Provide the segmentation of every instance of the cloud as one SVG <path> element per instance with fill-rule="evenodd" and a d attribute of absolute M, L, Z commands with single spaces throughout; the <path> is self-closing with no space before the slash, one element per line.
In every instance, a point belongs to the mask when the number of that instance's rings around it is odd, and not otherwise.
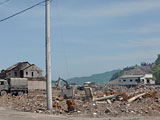
<path fill-rule="evenodd" d="M 137 29 L 137 32 L 140 33 L 156 33 L 160 31 L 160 24 L 151 24 L 153 25 L 145 26 L 141 27 Z"/>
<path fill-rule="evenodd" d="M 131 66 L 137 64 L 139 64 L 144 61 L 147 62 L 153 62 L 156 58 L 158 53 L 159 55 L 160 51 L 159 49 L 149 49 L 147 50 L 143 50 L 136 52 L 137 51 L 130 52 L 126 52 L 128 51 L 122 53 L 114 54 L 114 51 L 112 55 L 108 55 L 107 53 L 102 55 L 103 54 L 99 55 L 98 54 L 85 56 L 73 57 L 74 58 L 69 57 L 68 60 L 68 64 L 70 73 L 75 73 L 72 75 L 70 74 L 72 77 L 86 75 L 90 75 L 94 73 L 110 70 L 119 69 L 121 69 L 127 66 Z M 59 66 L 58 64 L 57 69 Z M 64 71 L 63 74 L 65 73 Z"/>
<path fill-rule="evenodd" d="M 113 3 L 108 5 L 107 2 L 104 5 L 102 2 L 101 6 L 95 7 L 97 8 L 87 9 L 78 9 L 74 8 L 74 10 L 69 8 L 57 8 L 60 9 L 56 11 L 59 11 L 60 13 L 64 12 L 62 13 L 64 14 L 59 14 L 63 17 L 67 18 L 71 17 L 80 18 L 91 18 L 108 17 L 116 17 L 129 15 L 138 14 L 142 12 L 158 8 L 160 8 L 160 1 L 158 0 L 150 1 L 152 0 L 142 0 L 138 1 L 125 1 L 113 2 Z"/>
<path fill-rule="evenodd" d="M 159 47 L 160 45 L 160 38 L 144 38 L 142 39 L 138 39 L 125 41 L 124 43 L 120 42 L 122 43 L 117 43 L 117 45 L 121 47 L 127 47 L 128 48 L 133 47 L 131 48 L 136 47 Z"/>
<path fill-rule="evenodd" d="M 119 33 L 135 33 L 142 34 L 155 33 L 159 33 L 160 31 L 160 24 L 158 23 L 149 23 L 151 24 L 146 24 L 142 26 L 140 26 L 136 27 L 138 26 L 134 27 L 134 25 L 132 28 L 120 29 L 116 31 Z"/>
<path fill-rule="evenodd" d="M 131 63 L 138 64 L 140 64 L 138 63 L 144 61 L 153 62 L 156 58 L 157 54 L 159 54 L 160 52 L 160 50 L 159 49 L 149 49 L 145 51 L 144 50 L 138 51 L 128 52 L 124 53 L 120 53 L 116 55 L 102 55 L 86 56 L 82 56 L 79 58 L 75 58 L 69 59 L 69 65 L 75 66 L 73 65 L 90 64 L 91 64 L 96 66 L 101 65 L 111 64 L 112 67 L 116 67 L 114 66 L 120 64 L 126 65 L 126 67 L 129 63 L 131 66 Z M 113 63 L 114 65 L 112 65 Z"/>
<path fill-rule="evenodd" d="M 107 18 L 105 17 L 109 18 L 125 16 L 137 14 L 139 14 L 143 12 L 155 9 L 160 8 L 160 1 L 158 0 L 145 0 L 123 1 L 113 2 L 109 3 L 105 2 L 106 3 L 102 2 L 101 3 L 97 0 L 98 3 L 100 4 L 95 7 L 88 7 L 82 8 L 74 6 L 72 7 L 74 8 L 70 8 L 64 5 L 60 6 L 61 4 L 56 7 L 56 3 L 53 10 L 52 8 L 51 11 L 52 20 L 57 21 L 56 24 L 71 25 L 82 25 L 91 24 L 96 22 L 96 19 Z M 26 13 L 19 15 L 19 18 L 26 20 L 26 18 L 29 18 L 33 20 L 29 22 L 34 22 L 31 25 L 35 24 L 36 20 L 38 24 L 39 19 L 43 19 L 44 17 L 44 7 L 38 7 L 31 10 Z M 13 11 L 17 11 L 21 10 L 25 8 L 23 4 L 23 7 L 14 7 L 10 5 L 9 8 L 11 9 L 7 9 L 3 7 L 2 6 L 3 13 L 1 10 L 0 13 L 2 17 L 3 17 L 9 14 L 13 13 Z M 91 6 L 94 6 L 95 2 L 93 5 L 91 1 Z M 82 3 L 78 6 L 82 6 L 83 3 Z M 61 20 L 62 22 L 58 21 Z"/>

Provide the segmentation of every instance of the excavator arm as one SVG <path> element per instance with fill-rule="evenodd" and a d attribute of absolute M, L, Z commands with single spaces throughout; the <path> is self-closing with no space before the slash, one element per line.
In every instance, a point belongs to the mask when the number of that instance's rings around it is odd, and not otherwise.
<path fill-rule="evenodd" d="M 67 81 L 59 77 L 57 81 L 57 87 L 60 88 L 61 87 L 60 82 L 63 81 L 65 83 L 66 89 L 70 89 L 70 87 Z"/>

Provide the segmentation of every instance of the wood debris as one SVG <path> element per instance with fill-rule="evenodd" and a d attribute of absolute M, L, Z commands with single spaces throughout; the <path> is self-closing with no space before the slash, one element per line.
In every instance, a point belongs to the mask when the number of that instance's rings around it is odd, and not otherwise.
<path fill-rule="evenodd" d="M 13 96 L 9 94 L 4 96 L 0 96 L 0 101 L 1 107 L 4 107 L 10 109 L 21 111 L 32 112 L 44 114 L 57 114 L 55 115 L 61 114 L 66 115 L 71 114 L 77 116 L 79 115 L 95 117 L 115 116 L 136 115 L 143 115 L 160 116 L 160 87 L 152 86 L 142 86 L 144 87 L 139 86 L 128 88 L 121 86 L 115 87 L 113 86 L 106 89 L 110 89 L 108 91 L 104 89 L 93 90 L 92 93 L 89 89 L 88 96 L 93 95 L 94 100 L 86 100 L 86 96 L 85 91 L 76 90 L 74 96 L 74 98 L 70 99 L 64 99 L 64 97 L 60 97 L 61 93 L 61 90 L 54 89 L 53 92 L 53 109 L 51 110 L 47 110 L 46 107 L 46 91 L 29 91 L 29 93 L 21 96 Z"/>

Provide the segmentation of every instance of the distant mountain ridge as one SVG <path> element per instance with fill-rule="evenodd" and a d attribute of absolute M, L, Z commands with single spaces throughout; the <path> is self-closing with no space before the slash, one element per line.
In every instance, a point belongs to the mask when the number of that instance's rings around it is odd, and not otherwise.
<path fill-rule="evenodd" d="M 113 74 L 114 74 L 119 71 L 121 70 L 111 70 L 113 71 L 103 72 L 105 73 L 94 74 L 90 76 L 86 77 L 76 77 L 66 80 L 70 83 L 75 83 L 81 85 L 85 82 L 89 82 L 88 81 L 97 83 L 97 84 L 110 81 L 111 77 L 112 79 Z"/>
<path fill-rule="evenodd" d="M 125 69 L 119 70 L 113 70 L 111 71 L 98 74 L 96 74 L 86 77 L 76 77 L 66 80 L 70 83 L 83 84 L 85 82 L 89 81 L 98 83 L 102 83 L 114 80 L 118 78 L 123 75 L 141 74 L 152 73 L 154 78 L 157 81 L 155 82 L 160 84 L 160 55 L 159 53 L 157 60 L 156 58 L 155 62 L 151 63 L 148 63 L 144 62 L 140 64 L 142 65 L 138 65 L 127 67 L 123 68 Z"/>
<path fill-rule="evenodd" d="M 152 73 L 153 75 L 154 80 L 155 78 L 156 83 L 160 84 L 160 55 L 159 53 L 157 60 L 156 58 L 155 62 L 151 63 L 147 63 L 145 62 L 141 63 L 141 64 L 140 66 L 136 65 L 135 66 L 127 67 L 122 70 L 119 71 L 114 74 L 113 75 L 110 81 L 114 80 L 124 75 L 128 75 L 139 74 L 143 74 Z"/>
<path fill-rule="evenodd" d="M 132 75 L 145 74 L 150 73 L 150 71 L 152 68 L 152 64 L 148 63 L 150 64 L 146 63 L 141 63 L 140 67 L 139 65 L 138 65 L 127 67 L 121 70 L 114 74 L 113 75 L 110 81 L 114 80 L 124 75 Z"/>

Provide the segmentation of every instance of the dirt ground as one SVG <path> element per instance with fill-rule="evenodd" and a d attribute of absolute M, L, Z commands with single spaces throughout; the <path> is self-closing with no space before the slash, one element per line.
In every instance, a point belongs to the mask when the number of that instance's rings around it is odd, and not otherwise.
<path fill-rule="evenodd" d="M 77 117 L 70 116 L 56 115 L 52 115 L 40 114 L 27 112 L 23 112 L 11 110 L 3 109 L 5 108 L 0 108 L 0 120 L 83 120 L 81 119 L 86 120 L 159 120 L 159 117 L 151 116 L 133 116 L 123 117 L 125 116 L 121 117 L 111 117 L 93 118 L 79 116 Z"/>
<path fill-rule="evenodd" d="M 147 117 L 150 116 L 150 118 L 157 119 L 160 115 L 160 87 L 158 86 L 138 86 L 133 88 L 119 87 L 109 87 L 101 89 L 97 89 L 93 91 L 93 94 L 95 98 L 100 98 L 106 96 L 117 94 L 121 95 L 119 97 L 107 99 L 100 101 L 85 100 L 85 92 L 83 91 L 75 91 L 75 95 L 72 100 L 74 101 L 74 110 L 68 111 L 68 105 L 66 104 L 67 100 L 62 97 L 59 96 L 61 91 L 59 90 L 54 89 L 53 92 L 53 109 L 51 110 L 47 110 L 46 107 L 46 95 L 45 91 L 29 91 L 29 93 L 21 96 L 13 96 L 9 94 L 4 96 L 0 96 L 0 101 L 1 107 L 2 107 L 9 110 L 13 110 L 25 112 L 34 113 L 53 115 L 67 116 L 67 118 L 72 116 L 72 118 L 76 117 L 77 118 L 85 117 L 90 118 L 100 118 L 103 120 L 104 118 L 109 120 L 109 116 L 110 117 L 114 120 L 124 119 L 123 120 L 127 119 L 132 120 L 139 120 L 139 117 L 146 120 Z M 146 94 L 140 97 L 139 97 L 131 102 L 127 101 L 137 95 L 144 93 Z"/>

